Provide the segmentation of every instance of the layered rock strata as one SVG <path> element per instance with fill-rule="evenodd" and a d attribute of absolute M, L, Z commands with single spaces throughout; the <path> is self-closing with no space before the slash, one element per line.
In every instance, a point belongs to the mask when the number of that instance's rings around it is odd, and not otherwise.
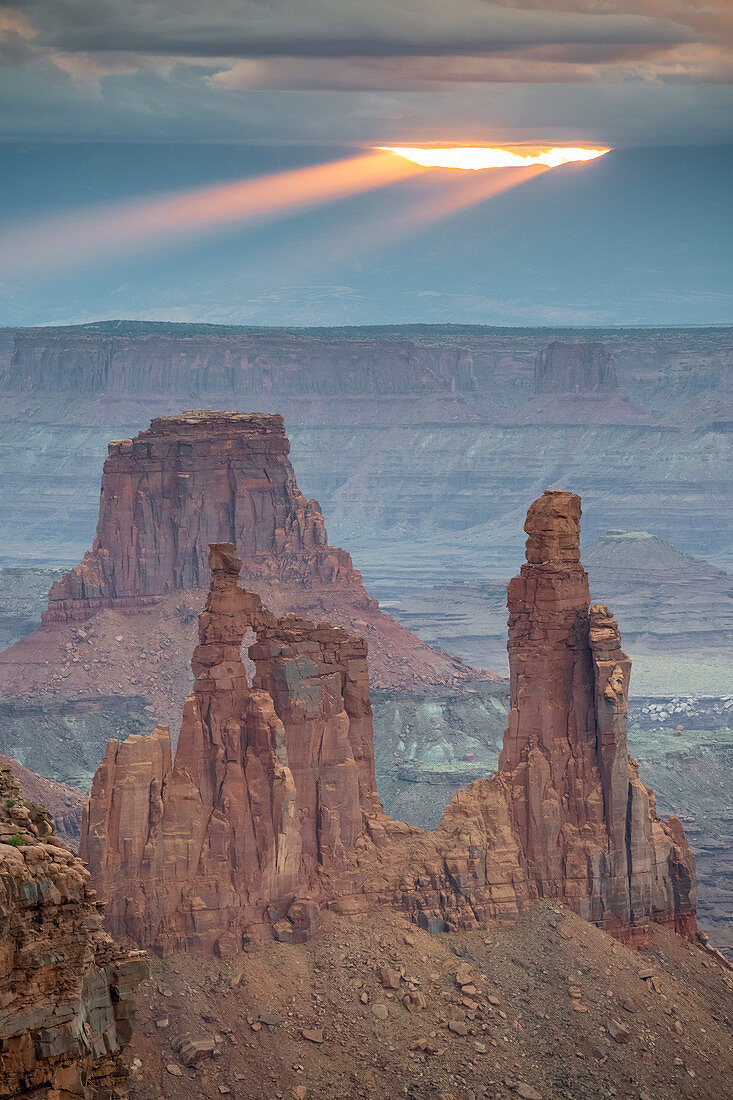
<path fill-rule="evenodd" d="M 211 545 L 211 588 L 199 622 L 199 643 L 193 655 L 194 688 L 186 701 L 174 764 L 168 728 L 159 726 L 150 738 L 132 736 L 120 745 L 112 740 L 95 778 L 82 832 L 81 852 L 104 887 L 109 925 L 141 942 L 168 949 L 185 945 L 207 952 L 229 950 L 233 928 L 240 930 L 266 922 L 276 923 L 290 910 L 291 923 L 308 927 L 312 904 L 293 908 L 300 890 L 311 885 L 318 870 L 327 874 L 346 865 L 364 831 L 364 816 L 381 812 L 376 791 L 365 644 L 342 630 L 288 616 L 280 620 L 264 608 L 259 598 L 236 585 L 242 562 L 231 543 Z M 258 641 L 250 649 L 258 670 L 250 687 L 240 652 L 246 631 L 253 630 Z"/>
<path fill-rule="evenodd" d="M 673 919 L 683 930 L 695 915 L 694 862 L 677 819 L 659 822 L 652 794 L 639 781 L 637 768 L 627 753 L 627 706 L 631 661 L 622 650 L 618 627 L 605 605 L 590 606 L 588 579 L 579 558 L 580 498 L 567 492 L 549 491 L 531 506 L 527 519 L 527 562 L 508 586 L 511 707 L 498 773 L 510 785 L 512 814 L 538 896 L 563 897 L 583 916 L 607 927 L 634 928 L 648 918 Z"/>
<path fill-rule="evenodd" d="M 211 542 L 234 541 L 244 558 L 246 583 L 307 586 L 311 594 L 321 586 L 330 591 L 341 589 L 364 608 L 376 606 L 367 596 L 347 552 L 328 545 L 323 517 L 316 500 L 307 501 L 296 483 L 281 415 L 222 413 L 200 410 L 157 419 L 134 439 L 111 442 L 103 473 L 99 520 L 94 545 L 79 565 L 52 586 L 43 622 L 83 621 L 100 608 L 147 607 L 170 592 L 204 586 L 208 583 L 207 551 Z"/>
<path fill-rule="evenodd" d="M 36 773 L 10 758 L 0 754 L 0 766 L 10 767 L 14 776 L 17 780 L 24 798 L 44 806 L 51 814 L 56 835 L 75 851 L 78 847 L 83 807 L 86 801 L 86 794 L 81 789 L 63 784 Z"/>
<path fill-rule="evenodd" d="M 455 688 L 479 674 L 460 660 L 426 644 L 383 612 L 366 591 L 348 553 L 329 545 L 320 506 L 300 493 L 288 455 L 289 445 L 280 415 L 196 411 L 157 419 L 134 439 L 111 443 L 104 468 L 97 535 L 83 561 L 52 586 L 42 625 L 0 655 L 0 699 L 15 715 L 17 706 L 34 706 L 42 699 L 52 742 L 44 762 L 22 736 L 0 728 L 0 750 L 26 759 L 61 778 L 83 783 L 90 780 L 109 735 L 91 709 L 114 696 L 126 696 L 136 724 L 145 705 L 159 718 L 176 726 L 190 683 L 188 656 L 195 642 L 196 618 L 204 601 L 209 576 L 207 560 L 209 543 L 234 542 L 243 560 L 242 574 L 248 589 L 259 594 L 278 616 L 290 611 L 307 619 L 327 620 L 369 640 L 373 681 L 386 690 Z M 67 708 L 78 730 L 72 750 L 58 708 Z"/>
<path fill-rule="evenodd" d="M 239 562 L 232 545 L 211 546 L 212 583 L 193 661 L 196 683 L 186 703 L 175 763 L 171 766 L 168 730 L 110 745 L 94 782 L 81 845 L 108 902 L 109 927 L 164 952 L 181 947 L 224 953 L 266 929 L 281 938 L 306 937 L 322 905 L 353 913 L 386 905 L 407 910 L 421 927 L 440 930 L 514 919 L 536 898 L 554 898 L 623 939 L 643 939 L 650 920 L 671 924 L 683 934 L 695 931 L 695 864 L 678 820 L 660 821 L 651 792 L 642 786 L 626 747 L 626 711 L 630 661 L 621 649 L 618 627 L 604 606 L 589 607 L 588 581 L 579 560 L 580 499 L 569 492 L 547 492 L 530 509 L 527 520 L 527 563 L 508 588 L 512 707 L 498 771 L 454 795 L 435 833 L 388 820 L 375 792 L 371 717 L 365 644 L 330 625 L 271 615 L 256 596 L 237 586 Z M 257 637 L 249 652 L 257 669 L 250 688 L 239 650 L 249 629 Z"/>
<path fill-rule="evenodd" d="M 600 343 L 565 343 L 555 340 L 546 349 L 539 352 L 535 361 L 534 386 L 536 393 L 615 393 L 619 387 L 614 359 L 607 347 Z"/>
<path fill-rule="evenodd" d="M 399 329 L 375 341 L 373 331 L 332 331 L 325 338 L 316 330 L 235 331 L 226 326 L 185 326 L 120 322 L 71 328 L 3 329 L 0 335 L 0 389 L 10 392 L 92 393 L 117 399 L 155 395 L 161 399 L 172 393 L 195 401 L 226 395 L 245 399 L 270 393 L 283 397 L 310 397 L 313 393 L 351 397 L 371 391 L 390 395 L 429 392 L 471 392 L 478 386 L 472 355 L 464 340 L 439 344 L 414 338 Z"/>
<path fill-rule="evenodd" d="M 103 909 L 90 885 L 88 869 L 55 837 L 49 813 L 23 798 L 8 765 L 0 764 L 0 1047 L 0 1095 L 98 1100 L 126 1095 L 126 1072 L 119 1053 L 130 1037 L 135 988 L 147 974 L 147 959 L 143 952 L 119 949 L 102 929 Z"/>

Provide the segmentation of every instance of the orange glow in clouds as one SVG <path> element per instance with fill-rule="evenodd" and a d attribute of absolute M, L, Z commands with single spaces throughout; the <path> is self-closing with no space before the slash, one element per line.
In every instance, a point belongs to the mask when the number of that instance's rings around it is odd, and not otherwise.
<path fill-rule="evenodd" d="M 513 152 L 507 149 L 483 147 L 428 148 L 398 147 L 378 147 L 384 151 L 388 151 L 424 167 L 434 167 L 477 171 L 492 168 L 518 168 L 534 166 L 557 167 L 565 163 L 588 161 L 595 159 L 611 151 L 607 148 L 596 149 L 586 148 L 561 148 L 555 147 L 535 153 Z"/>

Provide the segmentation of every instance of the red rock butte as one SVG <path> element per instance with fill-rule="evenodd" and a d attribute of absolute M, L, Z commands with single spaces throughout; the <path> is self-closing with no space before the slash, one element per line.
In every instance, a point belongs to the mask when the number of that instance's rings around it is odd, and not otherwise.
<path fill-rule="evenodd" d="M 198 410 L 152 420 L 150 428 L 133 439 L 111 442 L 103 473 L 99 520 L 94 544 L 81 563 L 52 586 L 43 622 L 83 621 L 100 608 L 146 607 L 172 591 L 205 586 L 208 582 L 209 543 L 232 541 L 242 553 L 246 582 L 309 588 L 309 593 L 343 591 L 366 609 L 375 605 L 364 592 L 360 575 L 354 568 L 348 552 L 329 546 L 318 501 L 307 501 L 297 486 L 281 415 Z"/>
<path fill-rule="evenodd" d="M 535 363 L 534 381 L 536 393 L 560 393 L 575 394 L 614 393 L 618 390 L 618 380 L 613 356 L 602 343 L 565 343 L 554 340 L 547 349 L 539 351 Z"/>
<path fill-rule="evenodd" d="M 644 941 L 650 920 L 664 923 L 687 935 L 695 931 L 696 893 L 694 861 L 678 819 L 663 821 L 626 748 L 626 714 L 630 661 L 622 651 L 617 624 L 604 606 L 590 607 L 587 578 L 579 558 L 580 498 L 552 490 L 533 504 L 527 516 L 527 562 L 508 588 L 511 710 L 498 771 L 453 796 L 435 833 L 387 819 L 376 796 L 366 645 L 343 630 L 290 616 L 277 618 L 237 582 L 241 563 L 232 544 L 213 544 L 210 551 L 211 585 L 193 658 L 194 690 L 186 701 L 178 747 L 172 762 L 168 729 L 110 744 L 94 781 L 82 831 L 82 851 L 105 898 L 109 929 L 165 954 L 180 948 L 226 955 L 263 933 L 294 941 L 310 936 L 324 907 L 355 914 L 386 906 L 407 912 L 418 925 L 434 932 L 513 920 L 538 898 L 554 898 L 622 939 Z M 249 628 L 258 639 L 249 650 L 257 672 L 249 685 L 239 649 Z"/>
<path fill-rule="evenodd" d="M 52 586 L 40 631 L 28 636 L 0 657 L 0 691 L 14 696 L 20 686 L 32 694 L 42 692 L 50 674 L 70 667 L 63 645 L 77 645 L 74 630 L 58 633 L 106 610 L 128 617 L 153 612 L 152 622 L 174 618 L 170 602 L 177 592 L 206 590 L 209 574 L 207 559 L 211 543 L 232 542 L 241 556 L 243 581 L 276 611 L 321 617 L 367 636 L 373 657 L 372 676 L 385 689 L 456 685 L 479 674 L 457 658 L 429 646 L 383 612 L 366 591 L 348 552 L 329 545 L 319 502 L 306 499 L 298 487 L 289 455 L 290 448 L 281 415 L 197 410 L 157 419 L 134 439 L 111 442 L 103 471 L 98 525 L 94 543 L 81 562 Z M 125 676 L 123 669 L 92 667 L 90 676 L 81 675 L 82 662 L 73 662 L 67 689 L 72 697 L 109 681 L 117 684 Z M 60 651 L 56 657 L 42 632 L 56 629 Z M 182 667 L 175 675 L 188 679 Z"/>

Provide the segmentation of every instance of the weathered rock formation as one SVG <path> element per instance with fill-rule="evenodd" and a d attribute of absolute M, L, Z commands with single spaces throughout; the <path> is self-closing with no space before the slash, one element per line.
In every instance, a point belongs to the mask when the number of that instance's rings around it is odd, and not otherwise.
<path fill-rule="evenodd" d="M 555 340 L 546 349 L 539 352 L 535 362 L 534 387 L 536 393 L 612 393 L 618 390 L 618 381 L 613 356 L 602 343 L 565 343 Z"/>
<path fill-rule="evenodd" d="M 114 728 L 146 729 L 149 714 L 177 729 L 183 702 L 191 687 L 189 658 L 208 581 L 207 550 L 210 542 L 233 541 L 243 559 L 243 575 L 250 590 L 258 593 L 278 616 L 290 611 L 307 619 L 325 620 L 366 638 L 370 647 L 373 682 L 387 691 L 454 689 L 480 674 L 459 659 L 431 647 L 383 612 L 366 592 L 347 552 L 329 545 L 319 504 L 300 493 L 288 455 L 289 445 L 280 415 L 193 412 L 156 420 L 135 439 L 112 443 L 104 469 L 97 536 L 82 562 L 53 585 L 42 625 L 0 655 L 0 751 L 61 780 L 88 785 Z M 32 730 L 43 723 L 42 753 Z"/>
<path fill-rule="evenodd" d="M 121 322 L 104 323 L 77 328 L 3 329 L 0 335 L 0 389 L 11 392 L 104 393 L 116 399 L 150 393 L 199 400 L 203 397 L 247 397 L 269 392 L 297 397 L 318 393 L 352 395 L 370 391 L 387 394 L 440 391 L 471 391 L 477 386 L 471 353 L 462 340 L 458 345 L 436 346 L 399 331 L 375 342 L 373 330 L 366 330 L 362 338 L 346 329 L 325 338 L 315 331 L 234 331 L 227 326 L 207 326 L 197 332 L 197 326 Z"/>
<path fill-rule="evenodd" d="M 83 806 L 86 801 L 85 793 L 81 790 L 37 774 L 8 757 L 0 754 L 0 767 L 9 767 L 19 784 L 23 798 L 42 805 L 51 813 L 56 835 L 74 850 L 78 847 Z"/>
<path fill-rule="evenodd" d="M 665 825 L 657 820 L 652 794 L 643 787 L 627 751 L 627 704 L 631 662 L 622 650 L 618 626 L 604 605 L 590 606 L 588 579 L 579 558 L 580 498 L 567 492 L 549 491 L 531 506 L 527 519 L 527 562 L 508 587 L 511 708 L 498 774 L 511 784 L 511 808 L 538 896 L 562 897 L 584 916 L 607 927 L 634 928 L 650 915 L 663 920 L 667 915 L 682 927 L 695 916 L 694 863 L 676 818 Z"/>
<path fill-rule="evenodd" d="M 36 699 L 52 695 L 79 704 L 102 694 L 140 696 L 170 721 L 177 716 L 190 684 L 187 657 L 195 636 L 195 624 L 208 584 L 208 544 L 233 541 L 243 560 L 243 576 L 249 589 L 258 593 L 278 615 L 291 611 L 306 617 L 328 620 L 367 637 L 372 650 L 372 676 L 387 689 L 460 683 L 477 674 L 460 660 L 430 647 L 380 610 L 377 603 L 368 596 L 347 552 L 329 545 L 318 501 L 305 499 L 295 480 L 281 415 L 197 412 L 157 419 L 135 439 L 112 443 L 104 468 L 97 536 L 82 562 L 52 586 L 42 626 L 0 655 L 0 695 Z"/>
<path fill-rule="evenodd" d="M 165 952 L 181 947 L 225 953 L 267 926 L 280 938 L 306 937 L 321 905 L 352 913 L 387 905 L 406 909 L 421 926 L 436 930 L 515 918 L 535 898 L 555 898 L 622 938 L 643 938 L 651 919 L 688 933 L 695 929 L 695 865 L 678 820 L 659 821 L 652 793 L 642 786 L 626 748 L 626 708 L 630 661 L 621 650 L 618 628 L 605 607 L 589 607 L 588 582 L 579 560 L 580 499 L 569 492 L 548 492 L 529 509 L 527 563 L 509 588 L 512 707 L 498 773 L 455 794 L 434 834 L 387 819 L 375 792 L 371 719 L 365 644 L 328 624 L 271 615 L 257 597 L 236 585 L 240 562 L 230 543 L 211 546 L 212 583 L 193 661 L 195 689 L 186 702 L 175 762 L 171 766 L 168 730 L 111 742 L 94 782 L 81 847 L 108 902 L 109 928 Z M 257 638 L 249 650 L 257 671 L 249 688 L 239 648 L 249 628 Z"/>
<path fill-rule="evenodd" d="M 83 621 L 100 608 L 124 609 L 149 606 L 170 592 L 199 587 L 208 583 L 208 544 L 227 540 L 236 544 L 244 558 L 246 583 L 307 589 L 311 600 L 323 589 L 330 596 L 342 589 L 352 605 L 373 608 L 347 552 L 328 546 L 323 518 L 317 502 L 305 500 L 296 483 L 281 415 L 191 411 L 176 417 L 159 418 L 133 440 L 111 442 L 103 473 L 99 521 L 94 545 L 79 565 L 52 586 L 43 622 Z"/>
<path fill-rule="evenodd" d="M 364 830 L 364 816 L 380 812 L 376 790 L 365 643 L 341 630 L 289 616 L 279 620 L 263 607 L 259 597 L 236 586 L 241 564 L 232 544 L 212 544 L 210 555 L 212 578 L 207 605 L 199 620 L 199 643 L 193 655 L 194 688 L 186 703 L 173 766 L 168 728 L 159 727 L 150 738 L 132 736 L 120 745 L 113 740 L 95 777 L 80 850 L 104 885 L 109 925 L 151 945 L 223 951 L 241 945 L 241 930 L 267 920 L 276 924 L 289 910 L 293 924 L 307 926 L 312 905 L 298 906 L 299 888 L 311 885 L 317 871 L 329 873 L 345 866 Z M 251 628 L 258 638 L 250 651 L 258 670 L 250 688 L 241 656 L 242 639 Z M 232 929 L 239 929 L 239 941 L 233 944 Z"/>
<path fill-rule="evenodd" d="M 89 870 L 55 837 L 50 816 L 43 808 L 24 799 L 8 766 L 0 764 L 0 1041 L 0 1096 L 99 1099 L 126 1095 L 126 1074 L 119 1053 L 130 1037 L 135 988 L 147 974 L 147 957 L 141 952 L 118 949 L 102 929 L 103 909 L 89 883 Z"/>
<path fill-rule="evenodd" d="M 190 408 L 253 409 L 284 414 L 301 489 L 321 502 L 331 539 L 348 549 L 361 569 L 369 562 L 369 593 L 391 599 L 445 578 L 478 580 L 476 565 L 490 554 L 495 576 L 511 575 L 517 551 L 516 501 L 535 497 L 537 485 L 583 485 L 585 539 L 597 538 L 607 527 L 647 528 L 731 569 L 730 516 L 733 488 L 729 475 L 733 435 L 722 426 L 733 421 L 732 388 L 722 381 L 733 357 L 727 329 L 578 329 L 562 335 L 569 342 L 601 342 L 612 353 L 626 404 L 610 396 L 540 395 L 531 398 L 536 355 L 549 344 L 547 330 L 445 326 L 262 332 L 219 326 L 117 321 L 69 328 L 0 330 L 0 541 L 6 564 L 77 562 L 91 543 L 98 515 L 100 470 L 109 440 L 133 436 L 151 418 Z M 580 424 L 598 424 L 598 430 L 577 431 Z"/>

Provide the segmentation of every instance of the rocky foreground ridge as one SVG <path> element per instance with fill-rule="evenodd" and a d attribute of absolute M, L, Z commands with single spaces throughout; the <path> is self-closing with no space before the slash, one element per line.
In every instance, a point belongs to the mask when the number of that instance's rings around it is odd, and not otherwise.
<path fill-rule="evenodd" d="M 13 776 L 17 780 L 23 797 L 46 808 L 52 816 L 55 833 L 64 843 L 75 851 L 78 847 L 83 807 L 86 801 L 84 792 L 80 789 L 63 784 L 29 770 L 7 756 L 0 754 L 0 767 L 11 768 Z"/>
<path fill-rule="evenodd" d="M 98 1100 L 125 1095 L 127 1073 L 119 1054 L 130 1038 L 136 986 L 147 976 L 148 963 L 144 952 L 119 949 L 102 928 L 103 908 L 91 886 L 89 870 L 55 835 L 49 812 L 21 796 L 19 786 L 7 765 L 0 763 L 0 1026 L 0 1095 Z"/>
<path fill-rule="evenodd" d="M 166 954 L 181 948 L 226 956 L 264 933 L 286 941 L 307 939 L 324 908 L 354 915 L 392 907 L 429 931 L 478 928 L 492 920 L 515 921 L 536 898 L 555 898 L 624 940 L 643 941 L 653 920 L 689 934 L 695 931 L 695 863 L 677 818 L 662 821 L 627 752 L 626 721 L 630 661 L 621 649 L 618 628 L 605 606 L 590 606 L 588 582 L 579 557 L 580 499 L 570 492 L 548 491 L 531 506 L 527 518 L 527 562 L 508 588 L 512 707 L 498 771 L 454 795 L 435 833 L 389 820 L 382 810 L 375 789 L 366 645 L 341 629 L 267 611 L 258 597 L 237 585 L 241 563 L 231 542 L 210 547 L 211 585 L 193 660 L 194 690 L 186 701 L 177 751 L 172 761 L 168 729 L 110 744 L 94 782 L 82 834 L 82 851 L 105 898 L 109 930 Z M 257 672 L 250 687 L 239 651 L 248 629 L 257 638 L 249 651 Z"/>

